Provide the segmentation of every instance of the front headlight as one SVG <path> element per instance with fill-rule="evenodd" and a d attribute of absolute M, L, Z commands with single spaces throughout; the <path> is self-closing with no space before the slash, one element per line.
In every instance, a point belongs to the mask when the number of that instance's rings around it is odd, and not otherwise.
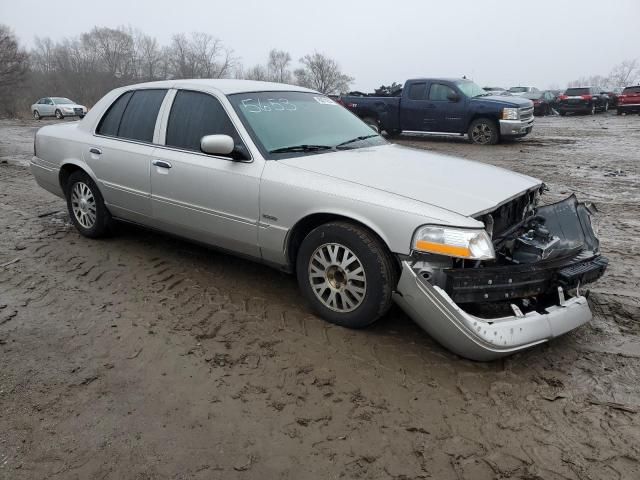
<path fill-rule="evenodd" d="M 519 112 L 517 108 L 504 108 L 502 114 L 502 119 L 507 120 L 517 120 L 519 117 Z"/>
<path fill-rule="evenodd" d="M 412 244 L 412 248 L 417 251 L 467 259 L 480 260 L 489 260 L 495 258 L 495 254 L 490 237 L 484 229 L 464 229 L 452 227 L 434 226 L 423 226 L 418 229 L 414 235 Z"/>
<path fill-rule="evenodd" d="M 74 111 L 73 108 L 68 107 L 64 107 L 63 110 L 66 112 L 72 112 Z"/>

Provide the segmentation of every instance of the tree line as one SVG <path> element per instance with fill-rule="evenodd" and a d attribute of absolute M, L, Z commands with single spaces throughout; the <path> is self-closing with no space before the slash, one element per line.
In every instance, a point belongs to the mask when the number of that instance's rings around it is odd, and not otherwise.
<path fill-rule="evenodd" d="M 322 53 L 314 52 L 303 56 L 295 65 L 289 52 L 276 49 L 270 50 L 266 63 L 245 67 L 232 49 L 211 34 L 202 32 L 175 34 L 167 45 L 161 45 L 156 38 L 129 27 L 110 28 L 97 27 L 76 37 L 55 41 L 48 37 L 36 37 L 33 48 L 28 51 L 22 47 L 9 27 L 0 24 L 0 115 L 19 116 L 27 114 L 30 105 L 40 97 L 52 95 L 68 97 L 90 107 L 111 89 L 134 83 L 171 79 L 194 78 L 234 78 L 298 84 L 328 94 L 346 92 L 354 79 L 343 72 L 335 60 Z"/>

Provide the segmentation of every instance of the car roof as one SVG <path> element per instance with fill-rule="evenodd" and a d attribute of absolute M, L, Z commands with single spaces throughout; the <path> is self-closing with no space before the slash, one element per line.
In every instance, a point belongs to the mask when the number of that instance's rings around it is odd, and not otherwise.
<path fill-rule="evenodd" d="M 466 79 L 458 77 L 459 78 L 445 77 L 421 77 L 419 78 L 413 78 L 406 80 L 409 81 L 445 81 L 449 82 L 466 81 L 473 81 L 470 79 Z"/>
<path fill-rule="evenodd" d="M 131 85 L 123 88 L 130 89 L 161 88 L 200 88 L 216 90 L 225 95 L 229 94 L 262 91 L 297 91 L 302 92 L 319 93 L 313 90 L 298 86 L 280 83 L 248 80 L 224 79 L 182 79 L 178 80 L 169 80 L 143 83 Z"/>

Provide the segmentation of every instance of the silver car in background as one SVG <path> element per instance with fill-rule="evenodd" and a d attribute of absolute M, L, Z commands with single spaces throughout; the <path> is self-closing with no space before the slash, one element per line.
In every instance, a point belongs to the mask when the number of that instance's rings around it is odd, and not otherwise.
<path fill-rule="evenodd" d="M 176 80 L 135 85 L 111 91 L 78 123 L 46 126 L 37 131 L 31 169 L 40 186 L 67 200 L 69 215 L 79 232 L 89 238 L 107 235 L 114 219 L 137 223 L 210 245 L 295 273 L 303 296 L 318 315 L 330 322 L 350 328 L 364 328 L 384 316 L 394 300 L 435 339 L 461 356 L 477 360 L 490 360 L 542 343 L 588 322 L 592 316 L 582 288 L 602 275 L 607 265 L 591 225 L 592 207 L 571 197 L 554 204 L 543 204 L 543 182 L 489 165 L 391 144 L 335 101 L 313 90 L 281 84 L 235 80 Z"/>
<path fill-rule="evenodd" d="M 40 99 L 31 106 L 31 112 L 34 118 L 38 120 L 43 117 L 51 117 L 55 116 L 58 119 L 62 119 L 66 117 L 75 117 L 84 118 L 87 112 L 87 107 L 80 105 L 65 97 L 45 97 Z"/>

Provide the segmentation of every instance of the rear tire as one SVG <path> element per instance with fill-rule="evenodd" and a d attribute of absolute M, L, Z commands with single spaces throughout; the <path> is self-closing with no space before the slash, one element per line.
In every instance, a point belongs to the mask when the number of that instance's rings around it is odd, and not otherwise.
<path fill-rule="evenodd" d="M 560 116 L 566 116 L 566 112 L 561 110 L 558 111 L 558 112 Z"/>
<path fill-rule="evenodd" d="M 618 107 L 616 114 L 620 116 L 623 114 L 623 111 Z"/>
<path fill-rule="evenodd" d="M 337 221 L 324 224 L 311 231 L 304 239 L 297 254 L 296 269 L 298 283 L 302 293 L 315 313 L 330 323 L 349 328 L 363 328 L 373 323 L 386 313 L 392 304 L 392 293 L 397 283 L 397 274 L 391 254 L 381 240 L 368 229 L 348 222 Z"/>
<path fill-rule="evenodd" d="M 81 234 L 89 238 L 97 238 L 105 236 L 110 232 L 113 222 L 112 218 L 104 203 L 103 198 L 95 183 L 84 171 L 78 170 L 70 175 L 65 189 L 68 211 L 70 218 L 74 225 Z"/>
<path fill-rule="evenodd" d="M 475 144 L 486 145 L 494 145 L 498 143 L 499 139 L 499 131 L 496 122 L 487 118 L 480 118 L 473 121 L 469 127 L 468 132 L 468 136 L 470 141 Z"/>
<path fill-rule="evenodd" d="M 55 112 L 55 117 L 59 120 L 64 119 L 64 116 L 61 111 L 57 109 Z"/>

